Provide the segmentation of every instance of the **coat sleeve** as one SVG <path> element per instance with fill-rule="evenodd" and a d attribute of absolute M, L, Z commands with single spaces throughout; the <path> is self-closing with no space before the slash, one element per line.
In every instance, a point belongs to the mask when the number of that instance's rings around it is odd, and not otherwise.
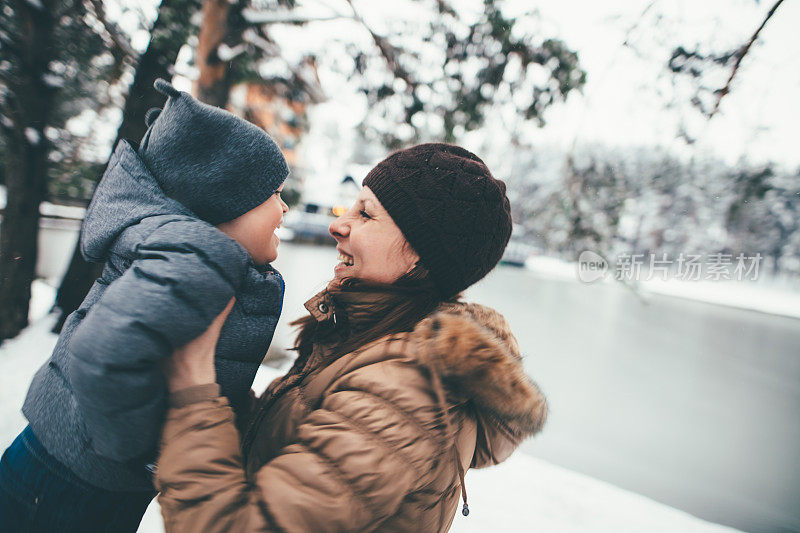
<path fill-rule="evenodd" d="M 319 407 L 309 412 L 296 430 L 296 439 L 249 478 L 245 475 L 232 413 L 224 398 L 216 398 L 170 409 L 162 438 L 162 447 L 156 477 L 159 499 L 168 532 L 278 531 L 301 532 L 367 531 L 375 528 L 395 513 L 406 496 L 425 487 L 436 470 L 443 450 L 438 406 L 432 394 L 426 371 L 403 359 L 390 359 L 354 369 L 339 378 L 325 394 Z"/>
<path fill-rule="evenodd" d="M 92 448 L 96 453 L 114 460 L 123 461 L 141 457 L 155 449 L 166 408 L 166 385 L 158 362 L 203 332 L 234 294 L 244 275 L 247 263 L 244 250 L 213 227 L 193 221 L 166 223 L 137 247 L 137 257 L 123 275 L 110 285 L 98 302 L 93 305 L 74 332 L 69 345 L 69 363 L 66 370 L 80 411 L 87 427 Z"/>

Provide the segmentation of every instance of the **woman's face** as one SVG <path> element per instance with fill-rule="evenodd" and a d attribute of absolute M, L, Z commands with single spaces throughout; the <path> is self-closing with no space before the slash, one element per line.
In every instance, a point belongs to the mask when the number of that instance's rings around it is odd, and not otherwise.
<path fill-rule="evenodd" d="M 330 225 L 329 232 L 336 239 L 340 262 L 334 269 L 336 279 L 348 277 L 383 283 L 392 283 L 413 268 L 419 257 L 408 244 L 400 230 L 369 188 L 363 186 L 354 205 Z"/>
<path fill-rule="evenodd" d="M 281 225 L 283 215 L 288 210 L 288 206 L 282 200 L 280 194 L 283 189 L 282 184 L 275 193 L 268 200 L 233 220 L 219 225 L 218 229 L 235 240 L 247 250 L 256 265 L 262 266 L 275 260 L 278 254 L 277 249 L 279 240 L 274 231 Z"/>

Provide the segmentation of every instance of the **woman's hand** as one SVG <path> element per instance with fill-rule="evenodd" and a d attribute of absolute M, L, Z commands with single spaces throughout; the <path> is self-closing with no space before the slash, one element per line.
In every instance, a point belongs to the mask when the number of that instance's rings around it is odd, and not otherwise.
<path fill-rule="evenodd" d="M 214 383 L 216 379 L 214 363 L 214 358 L 217 342 L 223 325 L 235 302 L 235 298 L 232 298 L 224 310 L 217 316 L 204 333 L 184 346 L 175 350 L 171 357 L 162 362 L 162 366 L 167 382 L 169 391 L 172 392 L 194 386 Z"/>

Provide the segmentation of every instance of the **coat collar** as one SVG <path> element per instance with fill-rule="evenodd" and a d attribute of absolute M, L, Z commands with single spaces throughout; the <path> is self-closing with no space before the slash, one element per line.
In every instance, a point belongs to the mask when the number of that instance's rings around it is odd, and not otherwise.
<path fill-rule="evenodd" d="M 548 412 L 546 399 L 538 387 L 525 372 L 519 346 L 504 317 L 495 310 L 478 304 L 458 302 L 443 304 L 433 313 L 419 322 L 412 332 L 407 334 L 414 345 L 415 357 L 439 376 L 448 389 L 473 406 L 478 423 L 478 438 L 472 465 L 479 467 L 499 463 L 509 456 L 522 440 L 541 431 Z M 336 320 L 335 307 L 327 288 L 305 302 L 305 307 L 318 322 Z M 353 317 L 364 323 L 382 312 L 371 306 L 371 297 L 368 293 L 348 299 L 347 305 L 354 313 L 348 313 L 347 320 L 352 326 Z"/>
<path fill-rule="evenodd" d="M 305 302 L 304 306 L 317 322 L 325 322 L 331 320 L 335 320 L 335 315 L 333 303 L 330 294 L 326 287 L 326 289 L 318 293 Z"/>
<path fill-rule="evenodd" d="M 371 326 L 379 318 L 388 313 L 393 305 L 392 300 L 387 300 L 384 293 L 377 291 L 356 292 L 358 291 L 331 292 L 331 288 L 336 286 L 338 280 L 332 280 L 327 287 L 305 302 L 304 306 L 317 322 L 332 321 L 334 325 L 341 321 L 346 321 L 349 331 L 360 331 Z"/>

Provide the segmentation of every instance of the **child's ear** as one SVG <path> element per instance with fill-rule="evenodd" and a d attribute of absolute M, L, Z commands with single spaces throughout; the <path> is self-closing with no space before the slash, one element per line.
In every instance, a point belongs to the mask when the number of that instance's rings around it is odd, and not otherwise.
<path fill-rule="evenodd" d="M 162 110 L 159 108 L 150 108 L 147 112 L 145 116 L 145 123 L 148 129 L 151 125 L 157 118 L 160 114 Z"/>

